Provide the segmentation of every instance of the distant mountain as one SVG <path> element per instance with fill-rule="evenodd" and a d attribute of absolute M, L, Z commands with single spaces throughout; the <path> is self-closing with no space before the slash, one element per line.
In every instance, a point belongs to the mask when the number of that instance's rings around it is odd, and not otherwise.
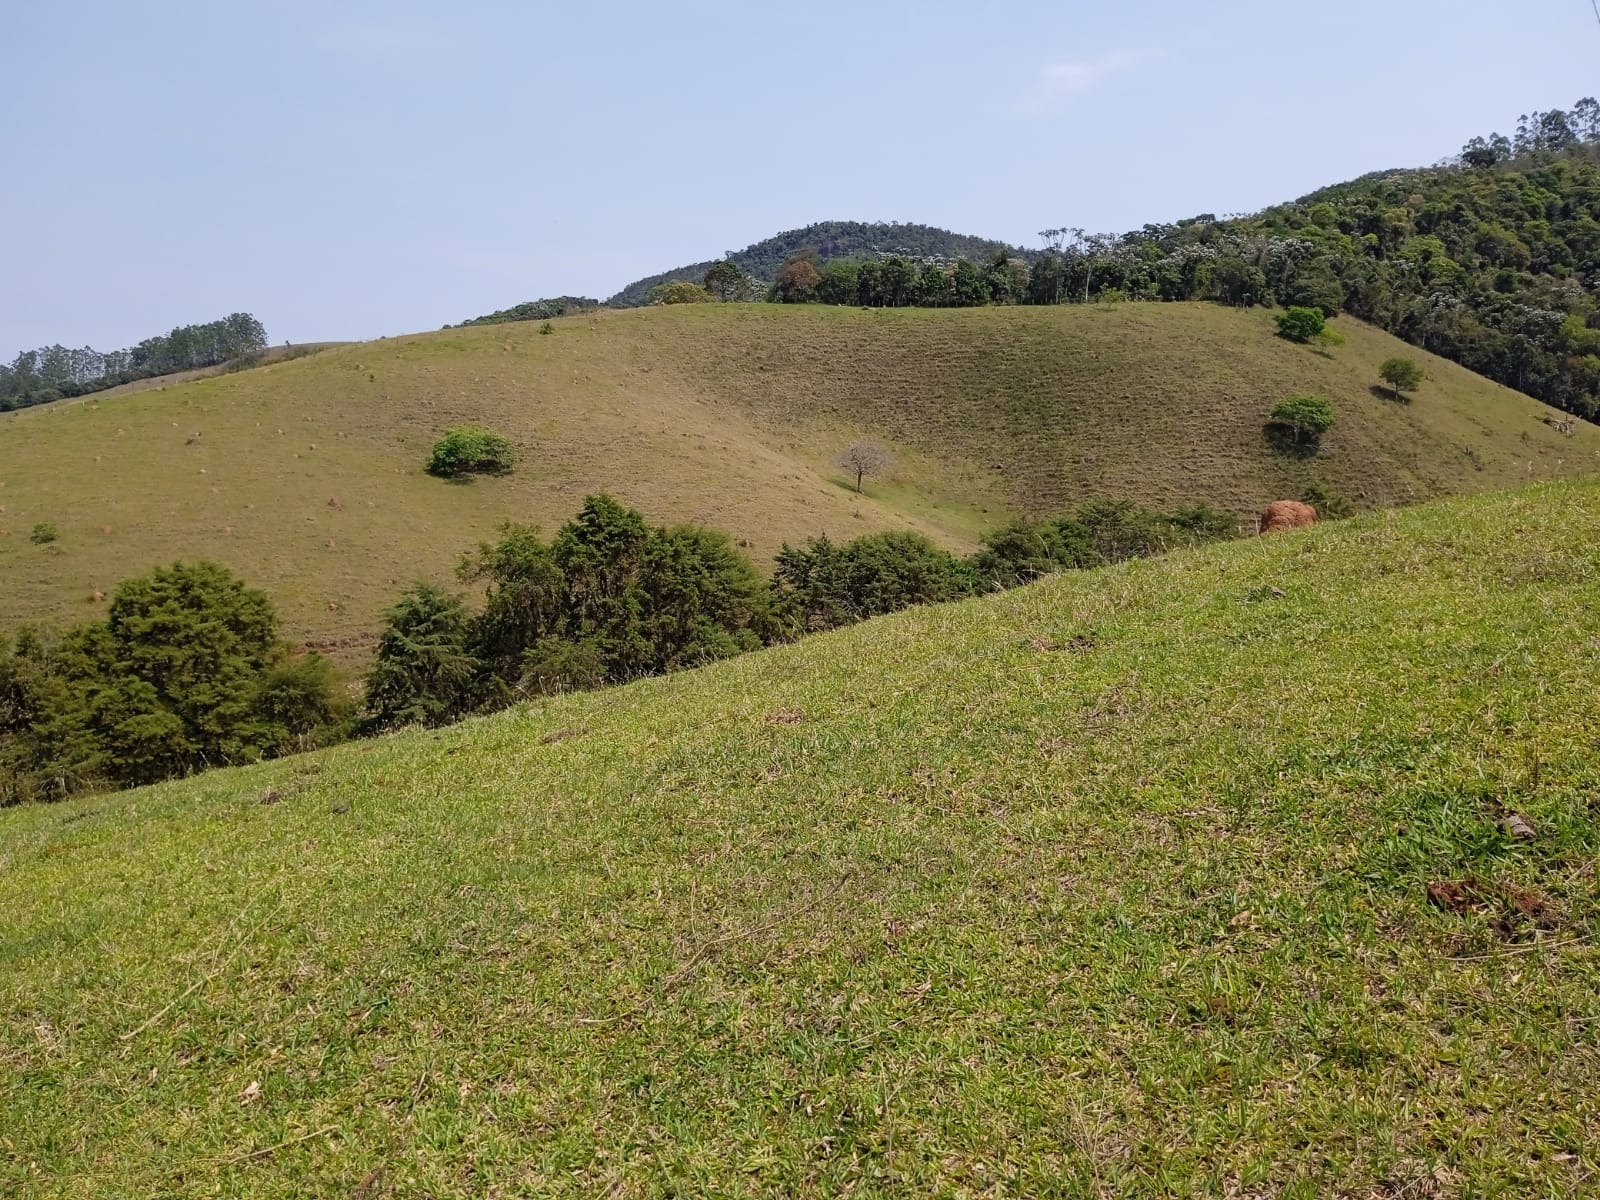
<path fill-rule="evenodd" d="M 975 261 L 990 258 L 1001 251 L 1031 259 L 1035 253 L 995 240 L 959 234 L 927 225 L 830 221 L 788 231 L 725 256 L 757 280 L 770 281 L 792 254 L 813 248 L 821 261 L 842 258 L 867 258 L 882 254 L 900 254 L 914 258 L 967 258 Z M 679 279 L 699 282 L 716 259 L 684 266 L 635 281 L 607 300 L 607 305 L 618 309 L 647 305 L 653 287 Z"/>

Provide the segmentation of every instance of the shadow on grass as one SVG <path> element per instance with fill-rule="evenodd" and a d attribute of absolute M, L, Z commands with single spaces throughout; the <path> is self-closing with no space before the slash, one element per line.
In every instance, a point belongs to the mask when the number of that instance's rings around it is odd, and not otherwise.
<path fill-rule="evenodd" d="M 1369 387 L 1369 393 L 1376 398 L 1401 405 L 1408 405 L 1412 402 L 1410 397 L 1387 386 L 1374 384 Z"/>
<path fill-rule="evenodd" d="M 1288 457 L 1299 459 L 1308 459 L 1316 457 L 1320 450 L 1320 440 L 1315 437 L 1297 433 L 1292 429 L 1284 426 L 1269 423 L 1264 428 L 1263 432 L 1266 441 L 1274 451 Z"/>
<path fill-rule="evenodd" d="M 466 471 L 451 473 L 444 473 L 432 471 L 424 471 L 429 477 L 454 486 L 469 486 L 483 478 L 495 479 L 508 477 L 514 473 L 511 469 L 499 470 Z"/>
<path fill-rule="evenodd" d="M 854 497 L 867 498 L 876 498 L 873 493 L 865 492 L 865 484 L 859 489 L 853 480 L 846 479 L 836 476 L 827 476 L 827 480 L 830 484 Z"/>

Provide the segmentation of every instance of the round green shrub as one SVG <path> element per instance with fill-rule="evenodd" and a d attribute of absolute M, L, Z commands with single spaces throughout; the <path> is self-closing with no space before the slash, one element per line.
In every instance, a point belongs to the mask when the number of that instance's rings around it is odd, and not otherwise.
<path fill-rule="evenodd" d="M 658 305 L 669 305 L 691 303 L 712 303 L 715 298 L 707 289 L 690 281 L 678 280 L 659 285 L 651 290 L 651 303 Z"/>
<path fill-rule="evenodd" d="M 1277 316 L 1276 320 L 1280 337 L 1299 343 L 1308 343 L 1324 334 L 1326 330 L 1326 318 L 1321 308 L 1296 306 Z"/>
<path fill-rule="evenodd" d="M 473 474 L 505 474 L 511 471 L 515 463 L 515 452 L 509 440 L 495 432 L 477 426 L 464 426 L 449 430 L 434 447 L 427 469 L 430 474 L 443 478 L 457 478 Z"/>

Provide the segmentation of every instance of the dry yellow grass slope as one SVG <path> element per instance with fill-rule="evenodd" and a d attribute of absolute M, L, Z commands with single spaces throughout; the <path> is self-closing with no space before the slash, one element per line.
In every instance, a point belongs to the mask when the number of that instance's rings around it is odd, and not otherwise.
<path fill-rule="evenodd" d="M 1317 482 L 1379 505 L 1593 470 L 1600 434 L 1588 425 L 1566 438 L 1544 424 L 1545 407 L 1365 327 L 1340 321 L 1347 342 L 1324 352 L 1275 339 L 1268 315 L 1206 306 L 1152 306 L 880 312 L 765 306 L 691 306 L 565 318 L 548 337 L 531 324 L 459 329 L 329 349 L 309 358 L 128 395 L 35 409 L 0 418 L 0 630 L 31 619 L 75 620 L 100 611 L 92 595 L 154 565 L 180 557 L 218 559 L 274 595 L 292 636 L 359 661 L 387 601 L 415 577 L 446 579 L 462 552 L 505 520 L 531 521 L 550 532 L 592 492 L 606 489 L 659 521 L 694 521 L 727 530 L 766 560 L 785 539 L 915 527 L 960 550 L 1010 514 L 1054 512 L 1095 494 L 1167 503 L 1203 499 L 1244 513 Z M 443 429 L 478 422 L 511 436 L 523 458 L 515 476 L 452 486 L 423 474 L 428 449 Z M 1328 395 L 1340 417 L 1316 460 L 1287 460 L 1265 445 L 1261 423 L 1274 402 L 1300 390 Z M 893 471 L 856 498 L 831 460 L 856 436 L 878 437 L 897 451 Z M 1401 351 L 1425 360 L 1430 377 L 1408 406 L 1372 394 L 1380 360 Z M 28 532 L 39 521 L 58 526 L 58 542 L 34 546 Z"/>

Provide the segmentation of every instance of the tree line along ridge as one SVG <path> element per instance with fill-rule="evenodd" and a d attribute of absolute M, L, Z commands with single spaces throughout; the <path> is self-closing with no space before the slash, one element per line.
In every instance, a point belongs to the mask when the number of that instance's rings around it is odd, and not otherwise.
<path fill-rule="evenodd" d="M 76 349 L 55 345 L 19 353 L 10 364 L 0 365 L 0 413 L 100 391 L 138 380 L 246 360 L 265 351 L 268 344 L 266 327 L 250 313 L 236 313 L 216 321 L 177 327 L 167 334 L 148 338 L 127 349 L 103 352 L 87 347 Z"/>

